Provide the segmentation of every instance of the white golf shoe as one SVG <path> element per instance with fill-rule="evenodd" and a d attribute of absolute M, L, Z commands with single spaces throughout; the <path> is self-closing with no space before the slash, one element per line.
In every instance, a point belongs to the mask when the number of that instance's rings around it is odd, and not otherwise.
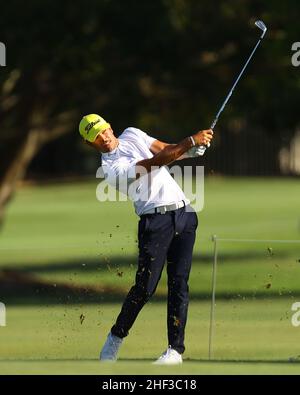
<path fill-rule="evenodd" d="M 175 350 L 170 346 L 168 348 L 153 364 L 158 365 L 175 365 L 182 364 L 183 360 L 182 359 L 182 355 Z"/>
<path fill-rule="evenodd" d="M 102 349 L 100 355 L 100 361 L 115 362 L 117 359 L 117 355 L 120 347 L 123 341 L 123 339 L 118 337 L 114 335 L 110 332 Z"/>

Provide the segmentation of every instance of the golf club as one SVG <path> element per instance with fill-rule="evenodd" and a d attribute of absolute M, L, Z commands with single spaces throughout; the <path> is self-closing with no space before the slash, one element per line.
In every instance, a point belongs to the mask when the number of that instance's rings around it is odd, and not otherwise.
<path fill-rule="evenodd" d="M 253 50 L 245 64 L 243 68 L 233 85 L 221 107 L 216 115 L 214 120 L 211 125 L 210 129 L 212 129 L 213 130 L 216 125 L 220 115 L 223 111 L 236 86 L 245 70 L 250 61 L 261 42 L 265 35 L 267 30 L 267 28 L 263 21 L 259 20 L 258 19 L 255 23 L 255 24 L 261 31 L 262 29 L 262 33 L 259 40 Z M 201 150 L 203 155 L 205 151 L 210 145 L 207 146 L 203 145 L 199 147 Z"/>

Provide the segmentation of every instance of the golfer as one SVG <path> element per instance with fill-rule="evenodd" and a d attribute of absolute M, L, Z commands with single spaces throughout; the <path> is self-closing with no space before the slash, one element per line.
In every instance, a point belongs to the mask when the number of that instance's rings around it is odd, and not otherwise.
<path fill-rule="evenodd" d="M 151 137 L 141 130 L 132 127 L 126 128 L 117 139 L 110 125 L 101 116 L 93 114 L 82 117 L 79 127 L 80 134 L 87 143 L 102 154 L 102 164 L 107 182 L 121 190 L 120 185 L 124 185 L 129 198 L 133 200 L 136 213 L 140 218 L 138 228 L 138 245 L 139 249 L 138 264 L 135 281 L 124 302 L 120 313 L 108 336 L 100 354 L 100 361 L 116 361 L 119 349 L 124 339 L 128 334 L 142 308 L 154 293 L 159 282 L 164 265 L 167 260 L 168 292 L 167 323 L 168 333 L 168 347 L 154 364 L 182 364 L 182 355 L 185 351 L 184 338 L 189 299 L 188 288 L 188 282 L 192 260 L 192 255 L 198 221 L 196 213 L 189 205 L 189 200 L 167 170 L 165 166 L 177 160 L 202 155 L 199 146 L 208 145 L 213 137 L 213 130 L 203 130 L 184 139 L 177 144 L 167 144 Z"/>

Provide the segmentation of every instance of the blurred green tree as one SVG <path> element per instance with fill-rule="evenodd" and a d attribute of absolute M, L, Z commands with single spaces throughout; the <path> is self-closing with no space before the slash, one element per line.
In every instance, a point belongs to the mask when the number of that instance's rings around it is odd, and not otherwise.
<path fill-rule="evenodd" d="M 234 174 L 243 161 L 250 142 L 259 144 L 263 134 L 267 138 L 263 149 L 267 149 L 268 141 L 273 141 L 269 162 L 271 171 L 278 172 L 278 151 L 291 141 L 298 125 L 299 71 L 291 65 L 291 44 L 299 40 L 298 25 L 299 3 L 295 0 L 284 3 L 278 0 L 230 0 L 226 1 L 170 0 L 136 0 L 42 1 L 32 0 L 26 3 L 13 0 L 1 4 L 1 40 L 7 46 L 7 66 L 1 68 L 0 83 L 0 217 L 13 194 L 17 181 L 23 178 L 31 161 L 46 144 L 67 134 L 74 133 L 74 137 L 62 151 L 73 150 L 79 139 L 76 126 L 84 113 L 99 112 L 111 121 L 116 130 L 135 124 L 159 138 L 174 142 L 194 130 L 208 127 L 217 109 L 258 37 L 258 32 L 251 28 L 256 18 L 263 19 L 270 28 L 265 41 L 227 108 L 218 127 L 223 132 L 216 135 L 215 149 L 209 151 L 209 159 L 216 171 Z M 253 164 L 244 167 L 245 174 L 260 167 L 260 162 L 253 150 Z M 246 143 L 241 144 L 240 134 L 248 136 Z M 62 155 L 60 167 L 67 166 Z"/>

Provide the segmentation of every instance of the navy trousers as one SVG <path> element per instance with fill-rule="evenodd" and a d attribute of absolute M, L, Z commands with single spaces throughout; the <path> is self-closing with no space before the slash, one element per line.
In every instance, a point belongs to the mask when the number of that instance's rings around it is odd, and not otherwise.
<path fill-rule="evenodd" d="M 188 281 L 192 262 L 192 255 L 198 221 L 196 213 L 189 208 L 189 212 L 184 206 L 183 208 L 162 214 L 147 214 L 141 216 L 138 229 L 139 250 L 138 267 L 134 286 L 130 290 L 123 304 L 120 314 L 111 330 L 112 334 L 122 338 L 128 335 L 128 332 L 134 323 L 141 309 L 154 293 L 159 282 L 164 265 L 167 259 L 168 293 L 167 324 L 169 345 L 180 353 L 185 352 L 184 335 L 187 318 L 189 295 Z"/>

